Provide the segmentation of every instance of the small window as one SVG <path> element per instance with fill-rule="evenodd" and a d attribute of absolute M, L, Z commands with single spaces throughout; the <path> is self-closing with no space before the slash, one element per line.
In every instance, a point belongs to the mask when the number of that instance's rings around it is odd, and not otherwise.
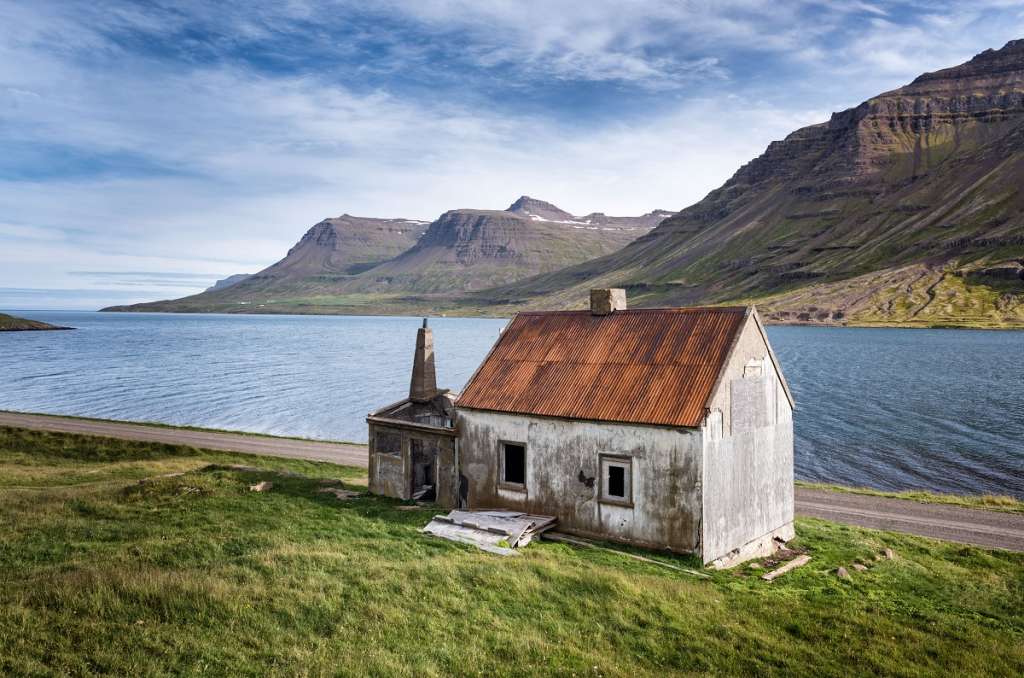
<path fill-rule="evenodd" d="M 378 430 L 375 435 L 374 440 L 374 452 L 381 454 L 386 454 L 400 457 L 402 449 L 402 438 L 401 434 L 395 432 L 383 430 Z"/>
<path fill-rule="evenodd" d="M 602 482 L 601 487 L 601 500 L 606 503 L 626 505 L 632 506 L 632 459 L 628 457 L 602 456 L 601 463 Z"/>
<path fill-rule="evenodd" d="M 526 446 L 521 443 L 505 442 L 501 444 L 500 477 L 502 484 L 514 486 L 519 489 L 525 489 L 526 479 Z"/>

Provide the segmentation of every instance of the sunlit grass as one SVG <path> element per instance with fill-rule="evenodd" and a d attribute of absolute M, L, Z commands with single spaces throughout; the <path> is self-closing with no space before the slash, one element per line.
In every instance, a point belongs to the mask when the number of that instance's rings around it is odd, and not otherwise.
<path fill-rule="evenodd" d="M 811 563 L 769 584 L 758 578 L 763 571 L 742 567 L 701 579 L 604 551 L 536 541 L 515 558 L 503 558 L 420 534 L 434 509 L 402 510 L 398 502 L 368 496 L 343 502 L 320 492 L 324 479 L 342 479 L 351 488 L 366 470 L 149 444 L 0 428 L 0 674 L 423 675 L 565 674 L 634 676 L 673 673 L 728 675 L 1019 675 L 1024 669 L 1024 556 L 808 520 L 799 521 L 797 546 L 812 554 Z M 870 565 L 847 581 L 834 576 L 837 566 Z M 249 492 L 249 485 L 263 479 L 275 483 L 268 493 Z M 661 554 L 657 558 L 693 568 L 694 559 Z M 260 467 L 264 472 L 224 469 L 229 463 Z M 896 560 L 875 559 L 885 547 L 896 551 Z M 138 483 L 143 478 L 176 472 L 185 474 Z M 306 477 L 278 476 L 273 469 L 301 473 Z"/>

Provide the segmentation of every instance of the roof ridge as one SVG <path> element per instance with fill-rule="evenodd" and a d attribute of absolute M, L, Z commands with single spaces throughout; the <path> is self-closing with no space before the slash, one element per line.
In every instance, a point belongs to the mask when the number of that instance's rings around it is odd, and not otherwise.
<path fill-rule="evenodd" d="M 455 407 L 585 420 L 608 421 L 692 428 L 699 426 L 718 376 L 731 353 L 734 342 L 748 318 L 753 306 L 705 306 L 622 310 L 606 316 L 592 316 L 590 310 L 524 312 L 516 315 L 465 387 Z"/>
<path fill-rule="evenodd" d="M 713 311 L 735 313 L 744 313 L 752 306 L 736 305 L 724 305 L 721 306 L 660 307 L 640 308 L 630 308 L 618 310 L 606 315 L 597 317 L 613 317 L 625 314 L 642 313 L 687 313 L 707 311 Z M 587 309 L 569 309 L 563 310 L 521 311 L 516 315 L 525 316 L 562 315 L 590 315 L 591 311 Z"/>

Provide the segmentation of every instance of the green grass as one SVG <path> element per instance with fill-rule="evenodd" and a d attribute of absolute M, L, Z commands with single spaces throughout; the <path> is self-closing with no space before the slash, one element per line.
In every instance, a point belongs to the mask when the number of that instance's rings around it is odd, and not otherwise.
<path fill-rule="evenodd" d="M 893 491 L 877 490 L 872 488 L 850 487 L 826 483 L 816 483 L 801 481 L 797 481 L 796 486 L 807 488 L 900 499 L 926 503 L 941 504 L 1017 513 L 1024 513 L 1024 502 L 1013 497 L 1002 495 L 958 495 L 935 493 L 922 490 L 904 491 Z"/>
<path fill-rule="evenodd" d="M 746 566 L 701 579 L 609 552 L 546 542 L 533 543 L 516 558 L 503 558 L 420 534 L 434 509 L 399 510 L 399 502 L 369 496 L 343 502 L 318 492 L 322 478 L 342 478 L 350 487 L 366 470 L 166 446 L 0 428 L 0 675 L 49 674 L 186 675 L 668 675 L 1019 675 L 1024 669 L 1024 556 L 808 520 L 799 520 L 797 546 L 814 556 L 809 564 L 769 584 Z M 835 568 L 858 561 L 871 565 L 847 582 L 834 576 Z M 264 467 L 265 473 L 208 468 L 233 463 Z M 250 492 L 247 486 L 262 479 L 275 482 L 269 493 Z M 661 554 L 652 557 L 694 568 L 694 559 Z M 138 479 L 174 472 L 186 473 L 141 484 Z M 886 547 L 898 553 L 893 561 L 874 559 Z M 271 469 L 296 471 L 309 477 L 276 476 Z"/>

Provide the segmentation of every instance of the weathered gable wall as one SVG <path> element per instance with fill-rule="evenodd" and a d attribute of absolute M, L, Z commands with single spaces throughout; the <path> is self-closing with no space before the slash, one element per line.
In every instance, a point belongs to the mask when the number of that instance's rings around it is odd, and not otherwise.
<path fill-rule="evenodd" d="M 771 535 L 791 536 L 793 516 L 793 432 L 792 409 L 757 323 L 752 315 L 742 329 L 724 372 L 724 377 L 710 400 L 708 421 L 705 425 L 703 473 L 703 556 L 706 563 L 749 545 L 753 554 L 760 538 L 768 544 Z"/>
<path fill-rule="evenodd" d="M 392 426 L 370 423 L 369 428 L 369 454 L 368 477 L 369 490 L 375 494 L 406 500 L 410 499 L 413 484 L 412 445 L 415 440 L 436 453 L 436 462 L 434 467 L 436 503 L 447 508 L 458 507 L 458 476 L 455 449 L 455 439 L 450 436 Z"/>
<path fill-rule="evenodd" d="M 460 409 L 458 415 L 461 469 L 469 484 L 468 504 L 472 508 L 505 508 L 558 517 L 560 530 L 682 552 L 697 550 L 700 531 L 700 490 L 702 445 L 700 432 L 665 428 L 565 420 Z M 600 502 L 600 457 L 603 453 L 632 457 L 633 507 L 619 506 Z M 527 443 L 527 479 L 525 492 L 501 488 L 498 482 L 500 441 Z"/>

